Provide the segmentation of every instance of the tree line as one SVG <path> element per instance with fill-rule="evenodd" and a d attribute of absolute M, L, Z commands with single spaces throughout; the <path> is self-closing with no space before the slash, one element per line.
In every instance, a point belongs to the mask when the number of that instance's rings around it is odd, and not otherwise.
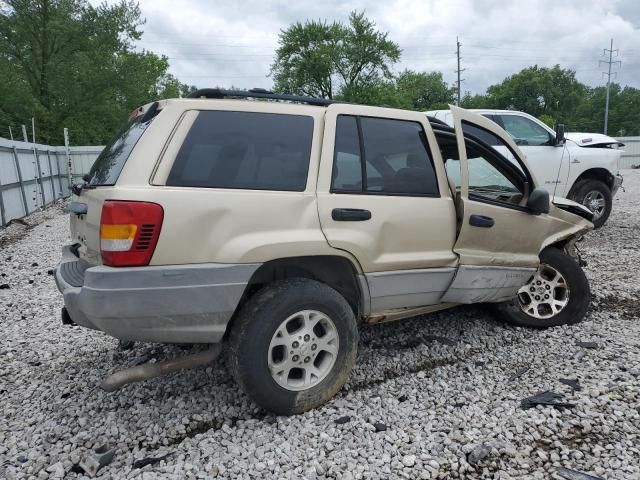
<path fill-rule="evenodd" d="M 134 43 L 142 37 L 144 21 L 138 4 L 131 0 L 123 0 L 118 4 L 93 6 L 85 0 L 0 0 L 0 136 L 8 137 L 10 125 L 14 131 L 35 116 L 38 142 L 61 144 L 63 127 L 68 127 L 73 144 L 104 144 L 121 128 L 134 108 L 157 99 L 183 96 L 196 88 L 182 83 L 169 72 L 169 58 L 146 50 L 136 51 Z M 347 22 L 308 21 L 295 23 L 281 31 L 270 74 L 274 91 L 374 105 L 382 105 L 421 111 L 444 108 L 455 102 L 456 90 L 445 81 L 441 72 L 406 70 L 394 74 L 394 67 L 402 58 L 402 49 L 361 12 L 352 12 Z M 557 65 L 551 68 L 531 66 L 488 88 L 484 94 L 464 93 L 461 106 L 468 108 L 493 108 L 523 110 L 550 124 L 563 123 L 571 130 L 601 132 L 603 124 L 605 88 L 584 85 L 576 79 L 575 71 Z M 612 84 L 610 94 L 609 133 L 613 135 L 640 135 L 640 89 Z"/>
<path fill-rule="evenodd" d="M 12 125 L 14 136 L 21 124 L 29 125 L 31 116 L 36 118 L 36 141 L 51 144 L 60 144 L 63 140 L 63 127 L 68 127 L 73 144 L 104 144 L 121 128 L 135 107 L 163 97 L 176 97 L 187 88 L 168 72 L 168 58 L 148 51 L 135 51 L 134 43 L 141 38 L 143 22 L 138 4 L 129 0 L 112 5 L 102 4 L 96 7 L 83 0 L 0 0 L 0 118 L 0 136 L 9 137 L 8 127 Z"/>
<path fill-rule="evenodd" d="M 393 66 L 399 62 L 402 53 L 399 45 L 390 40 L 387 33 L 378 31 L 374 23 L 365 17 L 364 12 L 352 12 L 347 23 L 315 21 L 294 24 L 280 33 L 279 44 L 271 70 L 275 90 L 288 93 L 317 96 L 373 105 L 384 105 L 421 111 L 446 108 L 455 102 L 457 90 L 446 83 L 441 72 L 424 72 L 405 70 L 397 74 L 392 73 Z M 599 132 L 603 131 L 606 87 L 588 87 L 577 79 L 575 71 L 557 65 L 551 68 L 534 65 L 506 78 L 501 82 L 490 86 L 484 94 L 465 93 L 461 100 L 461 107 L 521 110 L 535 116 L 551 126 L 563 122 L 569 130 Z M 610 90 L 609 133 L 617 136 L 640 135 L 640 89 L 613 83 Z"/>

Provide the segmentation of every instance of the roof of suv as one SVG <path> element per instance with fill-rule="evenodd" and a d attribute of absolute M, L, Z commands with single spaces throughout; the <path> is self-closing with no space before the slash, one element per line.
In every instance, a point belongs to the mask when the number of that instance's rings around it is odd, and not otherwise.
<path fill-rule="evenodd" d="M 207 88 L 197 90 L 189 94 L 186 98 L 193 99 L 246 99 L 250 98 L 259 99 L 279 100 L 287 102 L 302 103 L 313 106 L 327 106 L 338 103 L 348 104 L 350 102 L 342 102 L 334 100 L 314 97 L 302 96 L 276 93 L 262 88 L 254 88 L 247 91 L 241 90 L 230 90 L 215 88 Z M 432 127 L 438 130 L 453 131 L 445 122 L 432 116 L 427 117 Z"/>
<path fill-rule="evenodd" d="M 237 90 L 229 90 L 214 88 L 206 88 L 197 90 L 189 94 L 187 98 L 201 98 L 212 99 L 235 98 L 257 98 L 304 103 L 311 105 L 323 106 L 327 106 L 334 103 L 342 103 L 333 100 L 321 98 L 284 94 L 277 93 L 261 88 L 255 88 L 247 91 Z"/>

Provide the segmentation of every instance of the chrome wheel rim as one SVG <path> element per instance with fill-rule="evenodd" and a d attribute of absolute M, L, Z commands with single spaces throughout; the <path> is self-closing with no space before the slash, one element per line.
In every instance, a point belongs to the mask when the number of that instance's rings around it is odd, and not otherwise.
<path fill-rule="evenodd" d="M 331 371 L 336 361 L 339 349 L 339 339 L 338 332 L 332 320 L 325 314 L 316 310 L 303 310 L 292 315 L 282 322 L 272 337 L 268 351 L 268 364 L 272 377 L 278 385 L 288 390 L 295 391 L 307 390 L 319 384 Z"/>
<path fill-rule="evenodd" d="M 527 284 L 519 289 L 517 296 L 521 310 L 528 315 L 540 319 L 547 319 L 559 314 L 565 308 L 569 302 L 570 289 L 565 279 L 559 271 L 549 265 L 541 264 L 535 274 Z"/>
<path fill-rule="evenodd" d="M 604 196 L 601 191 L 596 190 L 592 190 L 586 194 L 583 200 L 583 205 L 589 209 L 594 215 L 594 220 L 600 218 L 603 214 L 605 210 L 606 206 L 606 201 Z"/>

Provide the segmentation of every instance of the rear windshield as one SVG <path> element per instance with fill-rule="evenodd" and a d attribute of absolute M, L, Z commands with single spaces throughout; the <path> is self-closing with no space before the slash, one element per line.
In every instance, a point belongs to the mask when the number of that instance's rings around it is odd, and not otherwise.
<path fill-rule="evenodd" d="M 216 111 L 200 111 L 179 151 L 167 180 L 169 186 L 289 191 L 303 191 L 306 187 L 313 131 L 313 118 L 308 116 L 274 114 L 250 112 Z"/>
<path fill-rule="evenodd" d="M 131 152 L 152 120 L 147 121 L 143 123 L 138 120 L 130 124 L 116 136 L 114 140 L 105 147 L 95 161 L 89 173 L 91 177 L 90 185 L 114 185 L 118 178 Z"/>

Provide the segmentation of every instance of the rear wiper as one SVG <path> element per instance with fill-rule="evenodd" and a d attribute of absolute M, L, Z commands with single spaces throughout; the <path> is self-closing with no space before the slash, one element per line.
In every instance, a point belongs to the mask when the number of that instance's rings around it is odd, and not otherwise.
<path fill-rule="evenodd" d="M 95 189 L 97 187 L 94 185 L 90 185 L 89 181 L 90 182 L 92 178 L 92 176 L 88 174 L 84 174 L 82 178 L 84 182 L 83 184 L 73 184 L 70 188 L 73 193 L 77 196 L 79 196 L 83 190 Z"/>

